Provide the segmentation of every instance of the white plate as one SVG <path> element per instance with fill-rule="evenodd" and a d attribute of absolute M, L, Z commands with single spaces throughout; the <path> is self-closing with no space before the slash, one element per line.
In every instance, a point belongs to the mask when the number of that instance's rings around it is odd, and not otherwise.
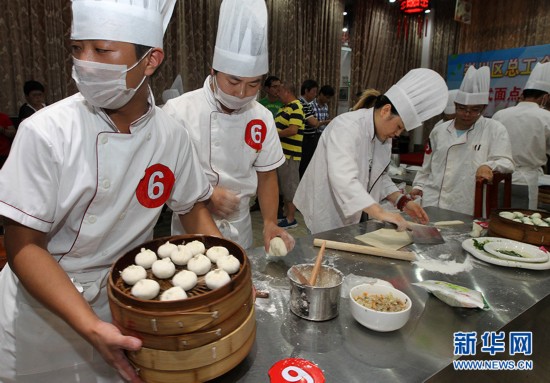
<path fill-rule="evenodd" d="M 549 258 L 548 254 L 544 252 L 535 246 L 518 242 L 504 242 L 491 242 L 484 245 L 484 250 L 499 258 L 512 261 L 534 263 L 547 262 Z M 503 252 L 513 252 L 519 255 L 507 254 Z"/>
<path fill-rule="evenodd" d="M 543 263 L 536 263 L 518 262 L 506 260 L 496 257 L 486 251 L 477 249 L 474 244 L 474 240 L 476 240 L 480 243 L 485 244 L 483 243 L 511 241 L 507 239 L 496 237 L 482 237 L 478 238 L 471 238 L 462 242 L 462 247 L 476 258 L 491 264 L 507 267 L 512 267 L 535 270 L 545 270 L 550 269 L 550 260 Z"/>

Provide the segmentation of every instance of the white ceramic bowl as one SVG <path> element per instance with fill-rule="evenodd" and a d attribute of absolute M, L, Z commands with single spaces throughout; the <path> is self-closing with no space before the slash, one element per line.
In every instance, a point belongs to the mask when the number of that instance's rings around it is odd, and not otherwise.
<path fill-rule="evenodd" d="M 372 284 L 362 284 L 352 288 L 350 292 L 351 310 L 353 317 L 364 326 L 375 331 L 386 332 L 396 330 L 404 326 L 410 317 L 411 309 L 411 301 L 409 297 L 399 290 L 389 286 Z M 395 297 L 405 302 L 406 306 L 404 310 L 397 312 L 383 312 L 370 309 L 355 301 L 354 297 L 361 296 L 364 292 L 371 294 L 379 294 L 386 295 L 390 293 Z"/>

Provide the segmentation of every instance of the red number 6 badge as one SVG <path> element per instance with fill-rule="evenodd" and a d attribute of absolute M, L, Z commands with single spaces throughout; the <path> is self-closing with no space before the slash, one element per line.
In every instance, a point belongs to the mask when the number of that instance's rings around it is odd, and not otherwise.
<path fill-rule="evenodd" d="M 259 119 L 253 119 L 247 124 L 245 132 L 245 140 L 246 144 L 250 146 L 253 149 L 260 151 L 262 148 L 262 144 L 266 138 L 267 130 L 265 123 Z"/>
<path fill-rule="evenodd" d="M 175 181 L 175 177 L 171 169 L 164 165 L 160 164 L 155 164 L 146 169 L 144 176 L 140 181 L 136 190 L 136 196 L 141 205 L 147 208 L 156 208 L 162 206 L 168 199 L 172 190 Z"/>

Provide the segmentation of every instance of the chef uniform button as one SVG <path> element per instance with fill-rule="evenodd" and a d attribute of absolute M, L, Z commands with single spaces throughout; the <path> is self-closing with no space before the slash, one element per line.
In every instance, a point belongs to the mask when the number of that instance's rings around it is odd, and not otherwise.
<path fill-rule="evenodd" d="M 216 148 L 220 147 L 220 143 L 219 142 L 215 142 L 214 145 Z"/>
<path fill-rule="evenodd" d="M 151 133 L 148 133 L 146 137 L 146 139 L 148 142 L 151 138 Z"/>
<path fill-rule="evenodd" d="M 92 224 L 96 222 L 97 219 L 95 215 L 90 215 L 88 218 L 88 222 Z"/>
<path fill-rule="evenodd" d="M 125 218 L 126 214 L 125 212 L 124 212 L 120 214 L 119 219 L 119 220 L 123 220 Z"/>
<path fill-rule="evenodd" d="M 217 120 L 217 116 L 218 115 L 214 114 L 213 113 L 212 120 Z"/>
<path fill-rule="evenodd" d="M 108 189 L 110 186 L 110 181 L 107 179 L 105 179 L 102 184 L 104 185 L 102 186 L 106 189 Z"/>
<path fill-rule="evenodd" d="M 105 135 L 104 134 L 101 138 L 101 142 L 102 144 L 106 144 L 108 141 L 108 137 Z"/>

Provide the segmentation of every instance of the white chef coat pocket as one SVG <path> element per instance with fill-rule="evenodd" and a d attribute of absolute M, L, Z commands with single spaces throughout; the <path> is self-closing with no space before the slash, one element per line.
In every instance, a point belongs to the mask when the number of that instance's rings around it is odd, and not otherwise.
<path fill-rule="evenodd" d="M 75 371 L 79 369 L 79 365 L 91 362 L 93 358 L 93 347 L 62 320 L 44 307 L 33 307 L 26 303 L 20 301 L 18 314 L 15 321 L 16 349 L 17 356 L 16 363 L 16 370 L 19 382 L 24 381 L 32 381 L 33 375 L 53 371 L 63 370 L 67 368 Z M 38 381 L 36 375 L 34 381 Z"/>

